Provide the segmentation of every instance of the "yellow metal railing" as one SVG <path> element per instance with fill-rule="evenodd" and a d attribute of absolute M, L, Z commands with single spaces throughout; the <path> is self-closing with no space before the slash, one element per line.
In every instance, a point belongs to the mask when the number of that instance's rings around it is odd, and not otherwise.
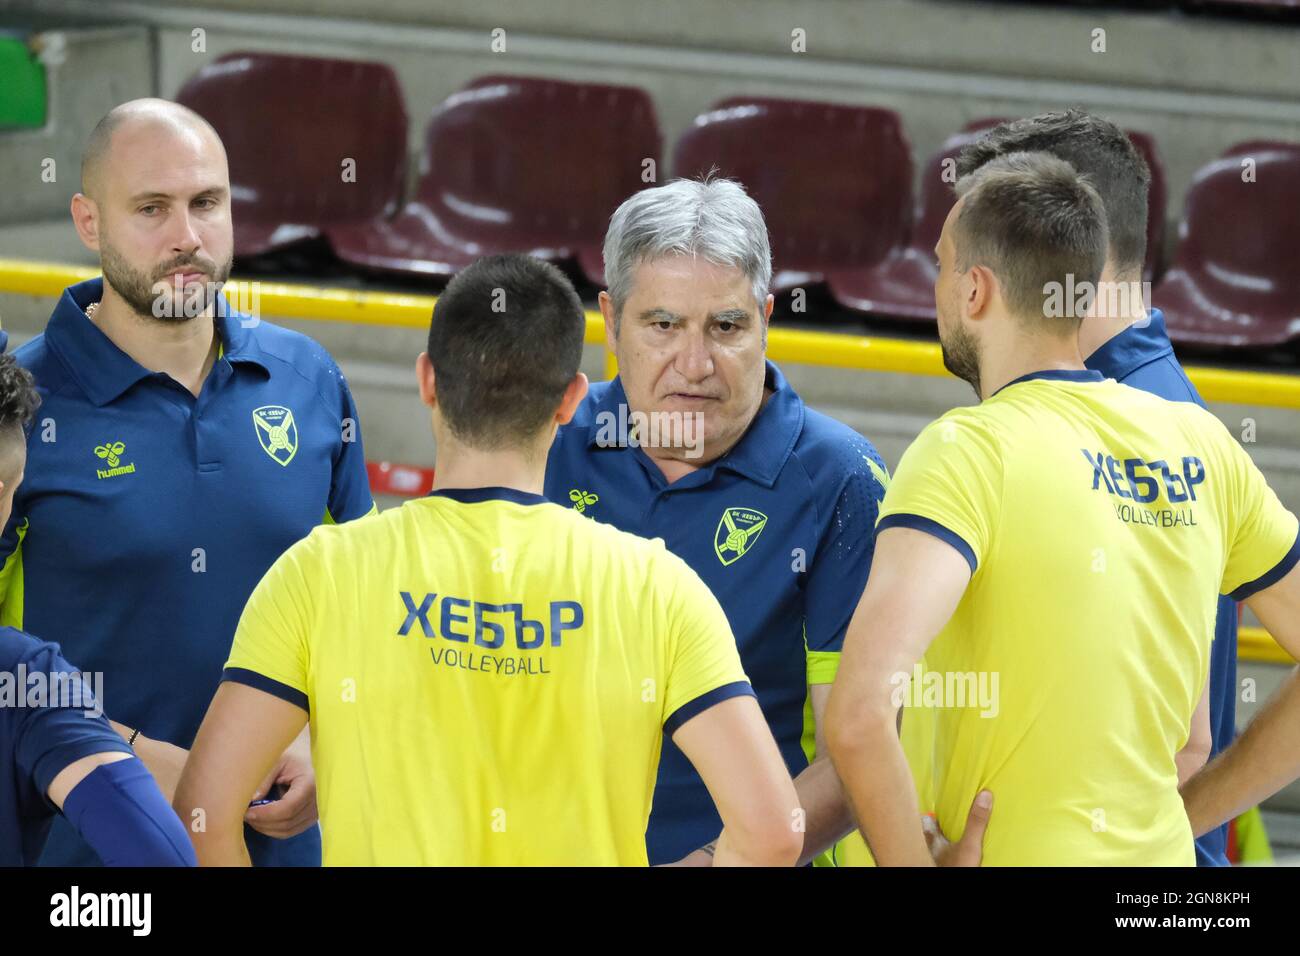
<path fill-rule="evenodd" d="M 436 296 L 371 292 L 252 280 L 232 280 L 231 297 L 240 302 L 257 301 L 262 314 L 283 318 L 330 321 L 427 329 Z M 771 329 L 768 340 L 767 354 L 775 361 L 859 370 L 934 376 L 947 375 L 937 343 L 801 330 Z M 1187 367 L 1187 374 L 1207 401 L 1244 403 L 1275 407 L 1300 408 L 1300 375 L 1239 371 L 1202 367 Z M 0 292 L 55 298 L 68 286 L 99 274 L 99 269 L 12 259 L 0 259 Z M 1238 644 L 1240 658 L 1247 661 L 1292 664 L 1295 660 L 1261 628 L 1241 628 Z M 587 313 L 586 342 L 599 345 L 605 342 L 604 324 L 599 311 Z M 612 356 L 607 355 L 607 370 L 614 372 Z"/>
<path fill-rule="evenodd" d="M 768 354 L 775 361 L 878 372 L 890 372 L 932 376 L 947 376 L 937 343 L 836 333 L 776 328 L 769 333 Z M 419 328 L 427 328 L 436 296 L 371 292 L 260 281 L 256 283 L 257 300 L 265 316 Z M 1186 371 L 1205 400 L 1300 409 L 1300 375 L 1232 370 L 1193 366 Z M 98 274 L 98 269 L 0 258 L 0 291 L 56 298 L 66 286 Z M 587 343 L 598 344 L 604 341 L 603 322 L 598 312 L 588 312 Z M 253 297 L 247 280 L 232 282 L 232 297 L 247 302 Z"/>

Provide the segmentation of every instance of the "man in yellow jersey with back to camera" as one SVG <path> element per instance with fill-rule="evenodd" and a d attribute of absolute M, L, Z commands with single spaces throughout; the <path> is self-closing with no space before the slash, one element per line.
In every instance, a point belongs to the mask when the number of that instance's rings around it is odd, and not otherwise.
<path fill-rule="evenodd" d="M 975 388 L 981 404 L 951 411 L 925 429 L 903 457 L 883 502 L 872 574 L 850 627 L 828 710 L 828 744 L 864 833 L 879 863 L 928 865 L 932 858 L 915 824 L 918 798 L 894 727 L 900 701 L 919 694 L 914 666 L 924 655 L 923 690 L 936 692 L 933 784 L 938 823 L 956 838 L 974 794 L 987 788 L 997 800 L 982 843 L 985 865 L 1194 865 L 1193 832 L 1180 797 L 1176 755 L 1192 735 L 1194 713 L 1208 734 L 1206 686 L 1217 592 L 1250 602 L 1270 630 L 1295 630 L 1300 600 L 1269 598 L 1279 589 L 1297 592 L 1297 520 L 1278 500 L 1244 450 L 1213 415 L 1191 403 L 1169 402 L 1085 370 L 1078 346 L 1079 315 L 1053 309 L 1053 289 L 1096 287 L 1106 257 L 1107 227 L 1100 197 L 1068 163 L 1042 153 L 1014 153 L 991 161 L 958 183 L 958 196 L 939 239 L 936 299 L 945 365 Z"/>
<path fill-rule="evenodd" d="M 201 865 L 248 863 L 240 824 L 250 796 L 286 746 L 310 719 L 326 865 L 646 865 L 645 833 L 663 733 L 667 732 L 703 775 L 725 824 L 715 863 L 793 865 L 802 846 L 795 789 L 743 671 L 725 615 L 705 584 L 660 541 L 637 538 L 546 501 L 541 495 L 549 445 L 587 391 L 579 366 L 586 321 L 578 296 L 559 270 L 523 255 L 482 259 L 461 272 L 440 296 L 417 372 L 421 398 L 430 408 L 439 457 L 431 496 L 361 521 L 319 529 L 284 554 L 257 587 L 241 618 L 230 659 L 178 787 L 175 806 L 185 821 L 202 808 L 206 827 L 192 835 Z"/>

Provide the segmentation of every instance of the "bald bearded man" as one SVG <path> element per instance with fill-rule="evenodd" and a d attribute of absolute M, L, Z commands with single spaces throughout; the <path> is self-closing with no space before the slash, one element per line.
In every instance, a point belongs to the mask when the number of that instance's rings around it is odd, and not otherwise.
<path fill-rule="evenodd" d="M 221 677 L 239 614 L 257 582 L 280 554 L 319 523 L 348 520 L 372 512 L 355 404 L 332 358 L 310 338 L 235 311 L 222 291 L 234 257 L 226 151 L 214 129 L 195 112 L 168 101 L 144 98 L 115 107 L 92 131 L 82 161 L 82 191 L 71 200 L 72 221 L 83 244 L 99 254 L 103 276 L 66 288 L 44 331 L 14 353 L 35 378 L 42 401 L 28 438 L 28 467 L 0 541 L 0 622 L 57 642 L 86 671 L 103 673 L 103 709 L 171 797 L 193 738 Z M 314 782 L 306 739 L 299 740 L 249 800 L 271 799 L 248 812 L 250 854 L 257 865 L 320 865 Z M 96 856 L 61 819 L 54 826 L 41 862 L 48 865 L 95 864 Z"/>

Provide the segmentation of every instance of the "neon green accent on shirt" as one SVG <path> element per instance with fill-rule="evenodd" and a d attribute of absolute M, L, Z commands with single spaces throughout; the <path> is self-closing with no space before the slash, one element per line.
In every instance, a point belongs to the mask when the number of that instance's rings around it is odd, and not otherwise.
<path fill-rule="evenodd" d="M 22 556 L 22 545 L 29 526 L 29 520 L 25 518 L 22 523 L 16 530 L 17 541 L 14 551 L 6 560 L 0 571 L 0 626 L 8 626 L 21 630 L 23 626 L 24 604 L 24 580 Z"/>
<path fill-rule="evenodd" d="M 890 482 L 889 472 L 870 458 L 866 458 L 867 463 L 873 475 L 884 489 L 888 489 Z"/>

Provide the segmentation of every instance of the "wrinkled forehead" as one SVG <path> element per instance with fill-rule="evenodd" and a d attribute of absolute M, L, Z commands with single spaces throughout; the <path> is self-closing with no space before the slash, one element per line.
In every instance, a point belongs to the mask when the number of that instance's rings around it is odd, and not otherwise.
<path fill-rule="evenodd" d="M 633 272 L 628 304 L 638 312 L 647 309 L 663 309 L 685 317 L 703 317 L 723 311 L 741 310 L 752 314 L 759 306 L 754 302 L 752 281 L 739 267 L 717 263 L 700 257 L 683 254 L 675 254 L 638 263 Z"/>

